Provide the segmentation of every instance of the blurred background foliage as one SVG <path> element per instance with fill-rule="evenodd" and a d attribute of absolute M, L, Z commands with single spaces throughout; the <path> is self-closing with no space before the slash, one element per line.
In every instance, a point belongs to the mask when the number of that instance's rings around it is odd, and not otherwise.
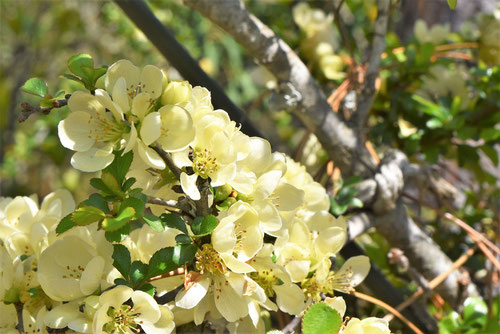
<path fill-rule="evenodd" d="M 372 109 L 367 137 L 380 155 L 390 146 L 403 150 L 412 162 L 438 165 L 437 173 L 458 190 L 451 198 L 428 199 L 423 191 L 405 193 L 409 208 L 416 220 L 453 260 L 467 249 L 475 245 L 463 230 L 440 218 L 436 211 L 449 208 L 457 216 L 498 243 L 500 239 L 500 174 L 499 169 L 500 119 L 500 11 L 495 1 L 474 1 L 474 7 L 459 0 L 457 12 L 452 12 L 443 1 L 393 1 L 386 51 L 382 60 L 378 94 Z M 94 175 L 83 174 L 69 167 L 70 152 L 62 147 L 57 136 L 57 124 L 69 112 L 64 108 L 55 110 L 47 116 L 36 115 L 21 123 L 17 122 L 20 101 L 37 102 L 18 90 L 28 78 L 35 76 L 46 80 L 52 93 L 61 90 L 71 92 L 80 88 L 78 83 L 57 78 L 67 72 L 66 63 L 71 56 L 80 52 L 91 54 L 97 65 L 108 65 L 125 57 L 138 65 L 153 64 L 168 71 L 170 78 L 180 78 L 139 30 L 130 22 L 113 2 L 73 0 L 47 1 L 23 0 L 1 0 L 0 5 L 0 196 L 10 196 L 36 194 L 41 198 L 56 188 L 67 187 L 79 202 L 90 192 L 88 180 Z M 276 148 L 293 156 L 307 165 L 313 175 L 330 190 L 334 214 L 355 212 L 359 206 L 353 186 L 357 180 L 344 180 L 333 170 L 319 144 L 291 115 L 273 105 L 274 79 L 264 70 L 228 35 L 178 1 L 158 0 L 148 2 L 159 19 L 173 31 L 178 39 L 200 63 L 201 67 L 221 84 L 231 99 L 245 110 Z M 339 1 L 307 1 L 309 7 L 321 10 L 326 26 L 313 27 L 300 21 L 299 14 L 291 11 L 301 1 L 281 0 L 247 0 L 251 12 L 267 24 L 301 56 L 321 84 L 326 96 L 330 96 L 345 80 L 360 73 L 355 65 L 363 62 L 366 48 L 373 35 L 372 27 L 377 14 L 376 2 L 372 0 L 347 0 L 341 10 L 343 33 L 332 18 L 332 4 Z M 491 326 L 491 314 L 498 311 L 498 275 L 479 251 L 465 263 L 472 279 L 482 290 L 485 301 L 471 301 L 464 314 L 456 314 L 434 299 L 429 308 L 440 321 L 440 329 L 446 333 L 483 333 L 500 328 Z M 374 231 L 357 240 L 394 285 L 409 296 L 419 288 L 406 273 L 398 269 L 386 258 L 391 246 Z M 356 104 L 354 86 L 348 89 L 335 108 L 347 120 Z M 353 315 L 382 315 L 381 310 L 359 301 Z"/>

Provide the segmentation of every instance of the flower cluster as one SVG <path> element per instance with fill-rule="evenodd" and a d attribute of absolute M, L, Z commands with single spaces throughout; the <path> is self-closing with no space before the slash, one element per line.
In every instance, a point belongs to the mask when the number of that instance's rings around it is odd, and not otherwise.
<path fill-rule="evenodd" d="M 89 92 L 75 91 L 67 103 L 72 113 L 59 124 L 59 136 L 63 145 L 75 152 L 70 163 L 81 171 L 103 171 L 91 184 L 101 191 L 77 206 L 68 191 L 60 190 L 46 196 L 39 208 L 36 198 L 27 197 L 0 199 L 0 305 L 4 315 L 0 329 L 15 332 L 17 321 L 16 307 L 22 310 L 24 331 L 46 333 L 48 329 L 67 329 L 80 333 L 170 333 L 177 326 L 192 322 L 198 325 L 205 321 L 224 324 L 233 333 L 264 332 L 261 310 L 280 311 L 299 316 L 308 305 L 338 291 L 349 292 L 364 279 L 369 269 L 368 257 L 348 258 L 339 270 L 333 271 L 331 261 L 346 241 L 346 222 L 329 214 L 329 199 L 324 188 L 307 173 L 304 167 L 282 154 L 272 152 L 270 144 L 262 138 L 245 136 L 224 110 L 213 110 L 209 91 L 182 81 L 170 81 L 160 69 L 150 65 L 140 69 L 127 60 L 120 60 L 108 68 L 104 78 L 104 88 Z"/>
<path fill-rule="evenodd" d="M 304 38 L 301 43 L 301 49 L 305 53 L 306 57 L 319 67 L 326 78 L 332 80 L 344 79 L 347 74 L 343 71 L 344 63 L 341 57 L 334 52 L 337 44 L 337 40 L 333 26 L 333 16 L 330 14 L 328 15 L 320 9 L 311 8 L 306 2 L 301 2 L 293 8 L 293 17 L 295 22 L 305 34 Z"/>

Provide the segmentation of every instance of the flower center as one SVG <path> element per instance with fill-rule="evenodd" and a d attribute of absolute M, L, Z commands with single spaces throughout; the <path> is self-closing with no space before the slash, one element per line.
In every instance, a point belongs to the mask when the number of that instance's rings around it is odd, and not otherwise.
<path fill-rule="evenodd" d="M 88 138 L 92 138 L 96 141 L 103 141 L 114 142 L 122 138 L 122 136 L 125 131 L 127 127 L 125 124 L 118 123 L 104 115 L 97 113 L 90 116 L 88 123 L 93 123 L 93 127 L 89 131 Z"/>
<path fill-rule="evenodd" d="M 197 251 L 196 258 L 196 269 L 202 274 L 206 272 L 213 273 L 219 273 L 223 274 L 226 272 L 227 268 L 220 257 L 218 253 L 213 249 L 212 245 L 208 244 L 204 244 L 201 249 Z"/>
<path fill-rule="evenodd" d="M 273 289 L 273 285 L 278 285 L 281 283 L 279 278 L 274 274 L 273 269 L 267 270 L 261 270 L 257 272 L 253 272 L 248 275 L 252 278 L 257 284 L 263 288 L 265 292 L 268 297 L 273 297 L 275 293 Z"/>
<path fill-rule="evenodd" d="M 204 150 L 194 150 L 193 155 L 194 155 L 193 162 L 193 168 L 196 174 L 205 179 L 211 175 L 218 170 L 219 166 L 216 161 L 216 159 L 209 150 L 205 148 Z"/>
<path fill-rule="evenodd" d="M 139 327 L 140 322 L 142 321 L 136 322 L 136 318 L 140 315 L 135 309 L 128 305 L 121 305 L 121 307 L 117 309 L 110 307 L 107 314 L 111 317 L 111 321 L 110 321 L 104 325 L 104 331 L 110 333 L 129 333 L 130 331 L 138 333 L 141 329 Z"/>
<path fill-rule="evenodd" d="M 83 272 L 85 268 L 79 265 L 76 267 L 72 267 L 68 265 L 65 267 L 64 267 L 60 274 L 61 274 L 61 278 L 67 278 L 80 279 Z"/>

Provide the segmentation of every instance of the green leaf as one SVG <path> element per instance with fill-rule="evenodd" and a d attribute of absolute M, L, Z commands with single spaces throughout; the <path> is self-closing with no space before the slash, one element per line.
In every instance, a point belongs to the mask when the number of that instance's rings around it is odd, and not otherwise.
<path fill-rule="evenodd" d="M 122 151 L 115 151 L 114 153 L 115 157 L 112 163 L 107 167 L 103 171 L 107 172 L 114 176 L 117 182 L 121 185 L 123 182 L 132 162 L 133 156 L 132 151 L 122 155 Z"/>
<path fill-rule="evenodd" d="M 60 77 L 71 80 L 81 83 L 83 83 L 81 79 L 78 77 L 74 75 L 70 74 L 64 74 L 60 75 Z"/>
<path fill-rule="evenodd" d="M 491 141 L 500 138 L 500 130 L 499 130 L 495 128 L 486 128 L 482 130 L 481 129 L 480 137 L 486 141 Z"/>
<path fill-rule="evenodd" d="M 187 262 L 189 262 L 194 258 L 198 248 L 196 245 L 192 244 L 177 244 L 174 248 L 173 255 L 172 253 L 172 258 L 173 262 L 180 266 L 186 263 Z"/>
<path fill-rule="evenodd" d="M 81 53 L 76 55 L 72 57 L 68 60 L 68 67 L 72 73 L 78 76 L 83 79 L 89 79 L 86 73 L 82 68 L 83 66 L 87 67 L 92 68 L 94 67 L 94 63 L 92 58 L 89 54 L 85 54 Z"/>
<path fill-rule="evenodd" d="M 106 195 L 112 195 L 113 193 L 106 185 L 101 178 L 94 178 L 90 179 L 90 185 L 96 189 L 101 191 Z"/>
<path fill-rule="evenodd" d="M 486 154 L 493 164 L 495 166 L 497 166 L 499 161 L 498 154 L 496 150 L 492 146 L 488 145 L 484 145 L 480 147 L 482 151 Z"/>
<path fill-rule="evenodd" d="M 155 231 L 160 232 L 164 231 L 164 226 L 160 218 L 152 214 L 147 214 L 142 217 L 142 219 Z"/>
<path fill-rule="evenodd" d="M 106 187 L 113 193 L 111 194 L 115 194 L 121 197 L 124 194 L 121 192 L 121 188 L 115 177 L 111 174 L 109 172 L 103 171 L 101 175 L 101 179 Z"/>
<path fill-rule="evenodd" d="M 102 76 L 107 72 L 107 66 L 101 66 L 99 67 L 94 69 L 93 72 L 93 83 L 94 83 Z"/>
<path fill-rule="evenodd" d="M 463 316 L 465 322 L 471 325 L 475 322 L 479 323 L 482 325 L 486 323 L 488 311 L 488 307 L 481 297 L 468 297 L 464 303 L 464 312 Z"/>
<path fill-rule="evenodd" d="M 176 235 L 175 239 L 178 244 L 191 244 L 192 242 L 192 240 L 188 235 L 184 234 L 179 234 L 177 235 Z"/>
<path fill-rule="evenodd" d="M 140 261 L 135 261 L 131 264 L 130 271 L 130 277 L 131 283 L 135 286 L 139 285 L 141 283 L 145 280 L 146 280 L 146 275 L 148 271 L 148 265 L 145 264 Z"/>
<path fill-rule="evenodd" d="M 117 285 L 122 285 L 129 286 L 129 285 L 128 281 L 122 278 L 117 278 L 114 280 L 114 284 Z"/>
<path fill-rule="evenodd" d="M 208 235 L 209 234 L 214 230 L 218 223 L 218 221 L 216 217 L 211 215 L 204 217 L 198 217 L 194 219 L 191 225 L 191 229 L 195 235 L 200 236 Z"/>
<path fill-rule="evenodd" d="M 131 225 L 127 224 L 120 229 L 115 231 L 106 231 L 105 234 L 106 239 L 110 242 L 121 242 L 125 240 L 126 239 L 130 232 L 130 226 Z"/>
<path fill-rule="evenodd" d="M 145 204 L 144 202 L 137 198 L 133 197 L 129 197 L 122 201 L 122 203 L 120 207 L 120 211 L 121 211 L 128 207 L 132 207 L 135 211 L 135 219 L 139 219 L 144 214 Z"/>
<path fill-rule="evenodd" d="M 448 4 L 450 8 L 450 9 L 454 10 L 455 9 L 457 4 L 457 0 L 447 0 Z"/>
<path fill-rule="evenodd" d="M 187 231 L 186 223 L 178 216 L 174 214 L 162 214 L 160 217 L 161 221 L 167 226 L 171 228 L 177 229 L 184 233 L 184 234 L 188 234 L 188 229 Z"/>
<path fill-rule="evenodd" d="M 127 280 L 129 279 L 129 274 L 131 266 L 131 256 L 129 251 L 127 247 L 123 245 L 119 244 L 113 244 L 113 252 L 112 256 L 113 260 L 113 266 L 121 273 L 123 277 Z"/>
<path fill-rule="evenodd" d="M 354 176 L 349 178 L 348 178 L 344 180 L 343 181 L 342 187 L 351 187 L 358 184 L 363 181 L 363 178 L 362 178 L 358 176 Z"/>
<path fill-rule="evenodd" d="M 442 128 L 441 127 L 443 126 L 443 122 L 437 118 L 431 118 L 426 122 L 426 126 L 430 129 Z"/>
<path fill-rule="evenodd" d="M 418 109 L 423 112 L 440 120 L 445 120 L 446 116 L 445 110 L 444 110 L 438 105 L 427 100 L 421 96 L 416 94 L 412 94 L 412 99 L 422 105 L 422 108 Z"/>
<path fill-rule="evenodd" d="M 167 247 L 159 250 L 154 253 L 149 262 L 147 277 L 148 279 L 174 270 L 180 266 L 174 262 L 172 258 L 174 251 L 174 247 Z"/>
<path fill-rule="evenodd" d="M 303 318 L 302 325 L 302 330 L 303 334 L 319 334 L 317 333 L 326 334 L 336 334 L 339 330 L 342 323 L 342 320 L 338 312 L 323 302 L 319 302 L 310 306 L 306 311 Z"/>
<path fill-rule="evenodd" d="M 75 222 L 72 219 L 72 213 L 70 213 L 62 219 L 59 223 L 56 228 L 56 233 L 59 234 L 63 233 L 71 228 L 76 226 Z"/>
<path fill-rule="evenodd" d="M 363 206 L 363 202 L 358 198 L 352 198 L 349 203 L 349 205 L 353 207 L 362 208 Z"/>
<path fill-rule="evenodd" d="M 155 292 L 155 288 L 151 283 L 147 283 L 143 285 L 142 285 L 136 289 L 139 290 L 140 290 L 145 292 L 152 296 L 154 296 Z"/>
<path fill-rule="evenodd" d="M 84 206 L 77 209 L 72 215 L 72 219 L 77 225 L 84 226 L 99 221 L 105 217 L 105 213 L 99 209 L 95 207 L 91 206 Z"/>
<path fill-rule="evenodd" d="M 92 194 L 91 194 L 89 198 L 83 202 L 86 206 L 91 206 L 99 209 L 106 213 L 109 213 L 109 209 L 107 201 L 100 194 L 96 193 Z"/>
<path fill-rule="evenodd" d="M 29 78 L 24 84 L 21 88 L 24 92 L 30 94 L 42 97 L 46 97 L 48 89 L 46 82 L 38 78 Z"/>
<path fill-rule="evenodd" d="M 128 178 L 123 184 L 122 189 L 123 191 L 127 191 L 136 181 L 136 179 L 132 177 L 133 178 Z"/>
<path fill-rule="evenodd" d="M 135 215 L 135 209 L 131 207 L 127 207 L 121 211 L 118 215 L 118 216 L 114 218 L 112 217 L 108 217 L 103 220 L 102 225 L 103 229 L 107 231 L 115 231 L 120 229 L 124 226 L 131 220 L 132 220 Z"/>

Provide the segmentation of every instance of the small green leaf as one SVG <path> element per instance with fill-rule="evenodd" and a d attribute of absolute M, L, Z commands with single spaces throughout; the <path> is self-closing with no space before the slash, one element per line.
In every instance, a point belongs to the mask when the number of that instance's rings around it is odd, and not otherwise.
<path fill-rule="evenodd" d="M 171 228 L 177 229 L 184 233 L 184 234 L 188 234 L 188 231 L 185 222 L 178 216 L 174 214 L 162 214 L 160 217 L 161 221 L 167 226 Z"/>
<path fill-rule="evenodd" d="M 110 242 L 121 242 L 125 240 L 129 234 L 130 232 L 130 226 L 131 225 L 127 224 L 120 229 L 115 231 L 106 231 L 105 234 L 106 239 Z"/>
<path fill-rule="evenodd" d="M 106 195 L 112 195 L 113 193 L 106 185 L 101 178 L 94 178 L 90 179 L 90 185 L 96 189 L 101 191 Z"/>
<path fill-rule="evenodd" d="M 147 214 L 142 217 L 142 219 L 155 231 L 160 232 L 164 231 L 164 226 L 160 218 L 152 214 Z"/>
<path fill-rule="evenodd" d="M 130 277 L 131 283 L 135 286 L 139 285 L 141 283 L 146 279 L 146 275 L 148 270 L 148 265 L 145 264 L 140 261 L 135 261 L 131 264 L 130 271 Z"/>
<path fill-rule="evenodd" d="M 92 194 L 91 194 L 89 198 L 83 202 L 86 206 L 91 206 L 99 209 L 106 213 L 109 213 L 109 209 L 107 201 L 100 194 L 96 193 Z M 95 180 L 101 180 L 99 179 L 92 179 Z"/>
<path fill-rule="evenodd" d="M 447 0 L 448 4 L 450 8 L 450 9 L 454 10 L 455 9 L 457 4 L 457 0 Z"/>
<path fill-rule="evenodd" d="M 83 83 L 81 79 L 78 77 L 74 75 L 70 74 L 64 74 L 60 75 L 60 77 L 71 80 L 81 83 Z"/>
<path fill-rule="evenodd" d="M 471 324 L 474 322 L 479 322 L 482 326 L 486 322 L 487 318 L 486 317 L 488 313 L 488 308 L 486 304 L 481 297 L 468 297 L 464 303 L 464 312 L 463 316 L 465 322 Z"/>
<path fill-rule="evenodd" d="M 57 234 L 61 234 L 70 229 L 76 226 L 75 222 L 72 219 L 72 213 L 70 213 L 62 219 L 59 223 L 56 228 L 56 232 Z"/>
<path fill-rule="evenodd" d="M 122 151 L 116 151 L 112 153 L 116 156 L 115 157 L 112 163 L 107 167 L 103 171 L 107 172 L 114 176 L 116 180 L 120 185 L 123 183 L 125 176 L 129 170 L 131 163 L 132 163 L 133 155 L 132 151 L 122 155 Z"/>
<path fill-rule="evenodd" d="M 46 82 L 38 78 L 29 78 L 24 84 L 21 88 L 24 92 L 30 94 L 42 97 L 46 97 L 48 89 Z"/>
<path fill-rule="evenodd" d="M 195 235 L 200 236 L 208 235 L 209 234 L 214 230 L 218 223 L 217 219 L 215 216 L 209 215 L 210 216 L 202 217 L 198 217 L 194 219 L 191 225 L 191 229 Z"/>
<path fill-rule="evenodd" d="M 122 195 L 121 188 L 115 177 L 111 174 L 109 172 L 103 171 L 101 175 L 101 179 L 106 187 L 114 194 L 121 196 Z"/>
<path fill-rule="evenodd" d="M 123 285 L 128 286 L 129 284 L 125 279 L 121 278 L 117 278 L 114 280 L 114 284 L 117 285 Z"/>
<path fill-rule="evenodd" d="M 127 191 L 136 181 L 136 179 L 132 177 L 133 178 L 128 178 L 124 183 L 122 187 L 123 192 L 124 191 Z"/>
<path fill-rule="evenodd" d="M 344 180 L 343 181 L 342 187 L 350 187 L 358 184 L 364 180 L 360 177 L 358 176 L 354 176 L 349 178 L 348 178 Z"/>
<path fill-rule="evenodd" d="M 431 118 L 426 122 L 426 126 L 430 129 L 434 129 L 443 127 L 443 122 L 440 120 L 436 118 Z"/>
<path fill-rule="evenodd" d="M 123 277 L 127 280 L 129 279 L 129 274 L 131 266 L 131 258 L 130 253 L 127 247 L 123 245 L 119 244 L 113 244 L 113 252 L 112 256 L 113 260 L 113 266 L 121 273 Z"/>
<path fill-rule="evenodd" d="M 135 219 L 139 219 L 144 214 L 145 204 L 144 202 L 137 198 L 133 197 L 129 197 L 124 200 L 123 200 L 121 205 L 120 207 L 120 211 L 121 211 L 127 207 L 132 207 L 135 211 Z"/>
<path fill-rule="evenodd" d="M 172 253 L 172 258 L 173 262 L 180 266 L 186 263 L 187 262 L 189 262 L 194 258 L 198 248 L 196 245 L 192 244 L 177 244 L 174 248 L 173 255 Z"/>
<path fill-rule="evenodd" d="M 125 225 L 131 220 L 132 220 L 135 215 L 135 210 L 131 207 L 127 207 L 121 211 L 118 215 L 118 216 L 114 218 L 112 217 L 108 217 L 103 220 L 102 225 L 103 229 L 107 231 L 115 231 L 120 229 Z"/>
<path fill-rule="evenodd" d="M 76 55 L 72 57 L 68 60 L 68 67 L 72 73 L 79 77 L 83 79 L 87 79 L 87 77 L 86 72 L 81 68 L 84 67 L 94 68 L 94 63 L 92 58 L 90 55 L 81 53 Z"/>
<path fill-rule="evenodd" d="M 172 258 L 174 251 L 174 247 L 167 247 L 159 250 L 154 253 L 149 262 L 149 266 L 147 276 L 148 279 L 174 270 L 180 266 L 174 262 Z"/>
<path fill-rule="evenodd" d="M 499 161 L 498 154 L 495 148 L 493 148 L 493 146 L 488 145 L 484 145 L 480 147 L 482 151 L 486 154 L 493 164 L 495 166 L 497 166 Z"/>
<path fill-rule="evenodd" d="M 176 235 L 175 239 L 178 244 L 191 244 L 192 242 L 192 240 L 188 235 L 184 234 L 179 234 L 177 235 Z"/>
<path fill-rule="evenodd" d="M 93 74 L 93 81 L 94 83 L 98 81 L 97 80 L 107 72 L 107 66 L 101 66 L 99 67 L 94 69 Z"/>
<path fill-rule="evenodd" d="M 136 289 L 146 292 L 152 296 L 154 296 L 155 292 L 155 289 L 153 285 L 149 283 L 142 285 Z"/>
<path fill-rule="evenodd" d="M 303 318 L 302 325 L 302 330 L 303 334 L 315 334 L 319 333 L 326 334 L 336 334 L 339 330 L 342 323 L 342 320 L 338 312 L 323 302 L 319 302 L 310 306 L 306 311 Z"/>
<path fill-rule="evenodd" d="M 105 217 L 105 213 L 99 209 L 92 206 L 84 206 L 77 209 L 72 215 L 72 219 L 77 225 L 84 226 L 99 221 Z"/>
<path fill-rule="evenodd" d="M 362 208 L 363 206 L 363 202 L 358 198 L 352 198 L 349 203 L 349 205 L 353 207 Z"/>

